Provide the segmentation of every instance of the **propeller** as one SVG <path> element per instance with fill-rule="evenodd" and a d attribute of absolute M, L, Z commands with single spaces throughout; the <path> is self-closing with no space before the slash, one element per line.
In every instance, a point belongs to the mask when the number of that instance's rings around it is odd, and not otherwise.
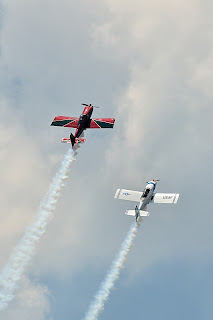
<path fill-rule="evenodd" d="M 159 179 L 155 179 L 157 180 L 153 179 L 154 182 L 157 182 L 161 180 Z M 145 182 L 148 183 L 150 181 Z"/>
<path fill-rule="evenodd" d="M 92 106 L 91 104 L 87 104 L 83 103 L 81 104 L 85 106 L 90 106 L 94 108 L 100 108 L 97 106 Z"/>

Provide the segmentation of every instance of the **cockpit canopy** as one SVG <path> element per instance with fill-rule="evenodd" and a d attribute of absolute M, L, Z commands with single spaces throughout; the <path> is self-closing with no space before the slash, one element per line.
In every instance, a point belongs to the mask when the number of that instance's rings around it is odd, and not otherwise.
<path fill-rule="evenodd" d="M 81 114 L 80 119 L 79 117 L 79 122 L 77 123 L 81 124 L 87 117 L 86 114 Z"/>
<path fill-rule="evenodd" d="M 148 189 L 147 187 L 143 192 L 142 197 L 145 198 L 147 197 L 150 191 L 149 187 Z"/>

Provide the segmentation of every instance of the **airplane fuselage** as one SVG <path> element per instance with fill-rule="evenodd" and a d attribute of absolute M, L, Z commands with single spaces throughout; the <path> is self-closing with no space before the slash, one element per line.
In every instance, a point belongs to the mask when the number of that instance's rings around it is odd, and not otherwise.
<path fill-rule="evenodd" d="M 93 107 L 91 106 L 86 106 L 84 109 L 82 114 L 80 115 L 77 127 L 75 133 L 74 137 L 77 138 L 82 134 L 85 129 L 89 127 L 90 120 L 93 111 Z"/>
<path fill-rule="evenodd" d="M 154 191 L 156 187 L 156 182 L 154 181 L 149 181 L 146 186 L 141 197 L 140 202 L 138 208 L 138 210 L 146 210 L 147 205 L 149 204 L 152 199 Z"/>

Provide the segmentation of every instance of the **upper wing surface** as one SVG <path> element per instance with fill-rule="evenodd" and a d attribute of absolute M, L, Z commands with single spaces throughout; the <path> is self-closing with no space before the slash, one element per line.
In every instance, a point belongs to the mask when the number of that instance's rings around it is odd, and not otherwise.
<path fill-rule="evenodd" d="M 51 126 L 59 126 L 68 127 L 77 128 L 79 118 L 75 117 L 56 116 L 51 124 Z"/>
<path fill-rule="evenodd" d="M 92 118 L 88 127 L 89 128 L 113 128 L 115 120 L 114 118 L 94 118 L 93 120 Z"/>
<path fill-rule="evenodd" d="M 165 193 L 156 193 L 152 199 L 151 202 L 156 203 L 174 204 L 176 204 L 178 200 L 179 196 L 179 194 Z"/>
<path fill-rule="evenodd" d="M 125 200 L 134 201 L 139 202 L 142 195 L 142 192 L 129 190 L 125 189 L 117 189 L 116 193 L 115 194 L 114 198 Z"/>

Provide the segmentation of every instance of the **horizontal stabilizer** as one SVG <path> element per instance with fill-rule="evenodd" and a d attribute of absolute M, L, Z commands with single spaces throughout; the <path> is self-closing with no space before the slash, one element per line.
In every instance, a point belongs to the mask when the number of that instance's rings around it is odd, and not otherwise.
<path fill-rule="evenodd" d="M 149 216 L 150 214 L 151 213 L 146 211 L 140 210 L 137 211 L 139 214 L 139 216 Z M 127 215 L 136 216 L 136 211 L 135 210 L 128 210 L 124 213 Z"/>
<path fill-rule="evenodd" d="M 129 190 L 125 189 L 117 189 L 114 197 L 115 198 L 119 199 L 132 201 L 139 202 L 142 195 L 142 192 Z"/>
<path fill-rule="evenodd" d="M 151 201 L 153 203 L 159 203 L 172 204 L 176 204 L 179 198 L 179 196 L 180 194 L 164 193 L 158 193 L 154 194 L 154 196 Z"/>
<path fill-rule="evenodd" d="M 75 143 L 78 144 L 84 143 L 86 140 L 86 139 L 79 138 L 75 138 Z M 63 138 L 61 142 L 63 143 L 67 143 L 71 144 L 71 142 L 70 138 Z"/>

